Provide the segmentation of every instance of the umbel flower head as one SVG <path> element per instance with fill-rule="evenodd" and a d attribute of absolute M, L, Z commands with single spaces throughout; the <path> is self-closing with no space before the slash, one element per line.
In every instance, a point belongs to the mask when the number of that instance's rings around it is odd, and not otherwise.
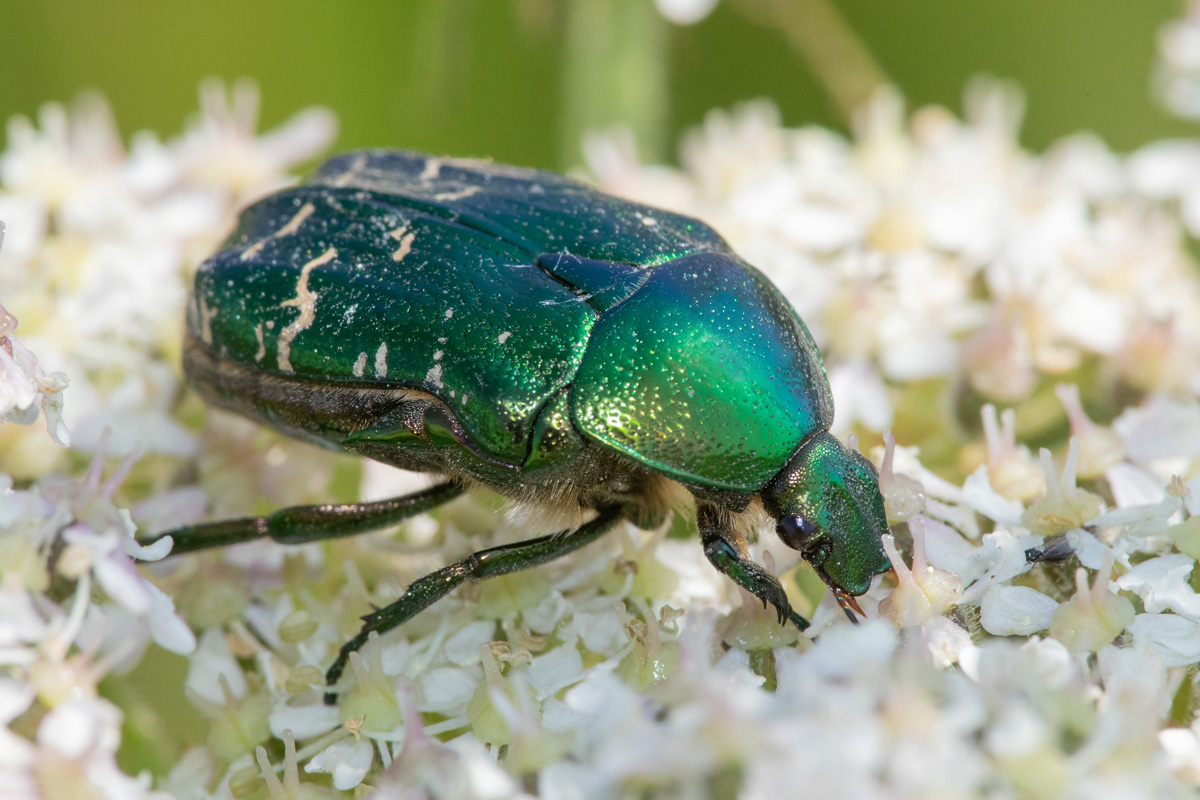
<path fill-rule="evenodd" d="M 765 527 L 750 555 L 776 573 L 810 630 L 787 628 L 709 567 L 695 538 L 625 526 L 575 554 L 535 570 L 464 587 L 354 654 L 329 706 L 323 673 L 365 614 L 396 599 L 412 581 L 473 551 L 556 529 L 533 509 L 502 509 L 482 492 L 378 534 L 292 548 L 260 543 L 158 563 L 168 540 L 146 549 L 133 539 L 185 524 L 301 504 L 405 494 L 426 479 L 319 453 L 198 406 L 178 385 L 178 325 L 190 268 L 216 245 L 240 203 L 292 180 L 285 171 L 329 144 L 329 114 L 309 110 L 265 138 L 254 135 L 255 92 L 205 85 L 200 116 L 179 139 L 139 138 L 126 150 L 99 98 L 13 124 L 0 163 L 0 212 L 10 231 L 0 258 L 0 362 L 5 421 L 0 434 L 0 594 L 0 792 L 19 797 L 196 798 L 749 796 L 910 797 L 914 796 L 1191 797 L 1200 783 L 1200 730 L 1189 672 L 1200 660 L 1200 601 L 1192 585 L 1200 541 L 1200 405 L 1197 401 L 1200 286 L 1187 251 L 1184 188 L 1161 179 L 1184 156 L 1150 148 L 1123 158 L 1092 137 L 1074 136 L 1037 155 L 1016 144 L 1021 98 L 1011 87 L 983 81 L 970 86 L 963 120 L 938 107 L 907 114 L 895 91 L 879 95 L 848 138 L 813 127 L 785 129 L 769 103 L 714 113 L 685 141 L 681 168 L 641 165 L 617 137 L 590 141 L 591 177 L 606 189 L 705 218 L 782 289 L 819 338 L 838 406 L 837 432 L 855 437 L 881 469 L 894 574 L 880 576 L 860 602 L 868 620 L 851 626 L 821 580 Z M 172 681 L 202 721 L 179 733 L 180 709 L 147 702 L 149 680 Z M 184 678 L 137 664 L 162 649 L 188 659 Z M 121 743 L 122 715 L 158 735 Z M 126 775 L 117 763 L 155 765 L 161 774 Z"/>

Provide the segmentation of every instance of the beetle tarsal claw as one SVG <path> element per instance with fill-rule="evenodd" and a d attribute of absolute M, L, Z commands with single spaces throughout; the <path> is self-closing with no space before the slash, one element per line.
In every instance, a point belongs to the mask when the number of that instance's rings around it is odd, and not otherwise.
<path fill-rule="evenodd" d="M 851 612 L 856 612 L 865 619 L 866 615 L 859 605 L 855 596 L 836 588 L 833 591 L 835 598 L 852 623 L 858 624 L 858 618 Z"/>

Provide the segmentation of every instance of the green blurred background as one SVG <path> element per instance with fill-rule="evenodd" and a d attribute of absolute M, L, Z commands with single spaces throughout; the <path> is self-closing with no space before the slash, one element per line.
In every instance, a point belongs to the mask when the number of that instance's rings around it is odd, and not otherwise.
<path fill-rule="evenodd" d="M 701 121 L 706 110 L 755 97 L 772 97 L 788 125 L 816 123 L 845 130 L 845 119 L 780 24 L 788 14 L 808 21 L 834 7 L 913 106 L 938 102 L 958 111 L 965 80 L 982 71 L 1022 84 L 1029 100 L 1022 142 L 1035 149 L 1078 129 L 1094 130 L 1120 151 L 1163 136 L 1194 135 L 1196 126 L 1171 118 L 1156 105 L 1149 90 L 1157 33 L 1163 22 L 1180 13 L 1181 0 L 905 0 L 722 0 L 710 16 L 690 28 L 662 22 L 648 0 L 300 0 L 255 3 L 242 0 L 43 0 L 7 3 L 3 8 L 0 53 L 0 117 L 33 113 L 46 100 L 69 100 L 82 88 L 98 89 L 110 99 L 124 135 L 145 128 L 172 135 L 196 106 L 196 88 L 203 76 L 252 77 L 262 86 L 264 126 L 276 124 L 301 107 L 320 103 L 334 109 L 343 124 L 337 148 L 392 145 L 562 169 L 579 163 L 578 134 L 589 125 L 622 120 L 635 124 L 645 158 L 674 160 L 678 132 Z"/>

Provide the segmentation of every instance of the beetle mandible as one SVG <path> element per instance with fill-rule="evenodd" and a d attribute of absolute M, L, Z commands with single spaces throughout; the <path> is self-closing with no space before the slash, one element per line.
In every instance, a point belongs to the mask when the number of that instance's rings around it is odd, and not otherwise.
<path fill-rule="evenodd" d="M 369 150 L 329 159 L 306 183 L 269 196 L 246 208 L 230 238 L 196 273 L 185 336 L 184 365 L 188 381 L 208 402 L 258 420 L 288 435 L 406 469 L 444 474 L 446 482 L 409 496 L 371 503 L 294 507 L 267 516 L 203 524 L 171 531 L 177 554 L 265 537 L 291 544 L 365 532 L 428 511 L 480 483 L 521 502 L 574 506 L 592 517 L 574 529 L 476 553 L 412 583 L 399 600 L 365 617 L 362 632 L 344 645 L 326 677 L 331 687 L 369 634 L 394 628 L 468 579 L 501 575 L 547 562 L 593 541 L 623 519 L 645 528 L 662 524 L 679 484 L 693 495 L 703 550 L 713 566 L 804 630 L 777 578 L 750 560 L 736 520 L 756 500 L 775 520 L 781 541 L 803 553 L 849 615 L 873 577 L 890 567 L 880 541 L 888 526 L 874 465 L 828 433 L 835 409 L 820 354 L 805 324 L 776 288 L 698 220 L 612 197 L 557 173 L 391 150 Z"/>

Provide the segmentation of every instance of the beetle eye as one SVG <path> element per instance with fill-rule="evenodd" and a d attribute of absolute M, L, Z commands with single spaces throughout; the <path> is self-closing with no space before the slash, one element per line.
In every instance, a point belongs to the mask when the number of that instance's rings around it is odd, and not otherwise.
<path fill-rule="evenodd" d="M 807 519 L 796 515 L 786 515 L 778 521 L 776 529 L 778 535 L 787 546 L 802 552 L 809 552 L 819 545 L 823 537 L 819 529 Z"/>

